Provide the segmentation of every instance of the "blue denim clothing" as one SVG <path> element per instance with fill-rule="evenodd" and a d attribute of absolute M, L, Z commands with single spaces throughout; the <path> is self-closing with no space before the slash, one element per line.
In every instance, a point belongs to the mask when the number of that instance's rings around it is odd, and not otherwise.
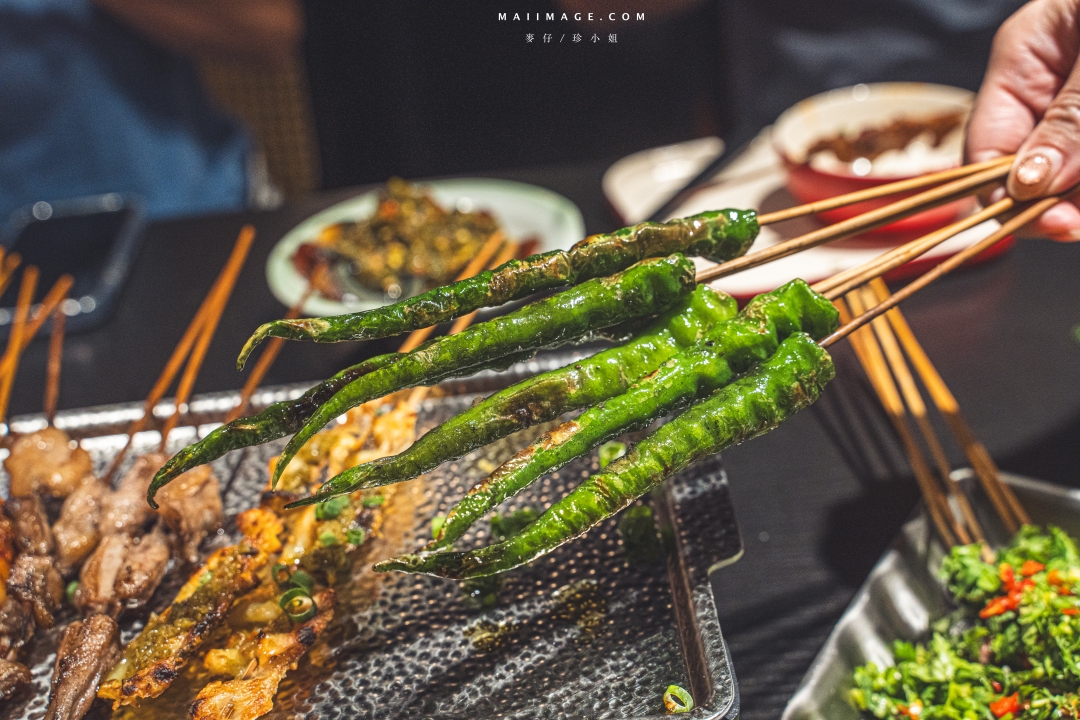
<path fill-rule="evenodd" d="M 86 0 L 0 0 L 0 223 L 17 207 L 41 200 L 50 201 L 106 192 L 125 192 L 140 195 L 150 218 L 243 208 L 246 202 L 249 140 L 239 126 L 209 103 L 192 62 L 149 42 Z"/>

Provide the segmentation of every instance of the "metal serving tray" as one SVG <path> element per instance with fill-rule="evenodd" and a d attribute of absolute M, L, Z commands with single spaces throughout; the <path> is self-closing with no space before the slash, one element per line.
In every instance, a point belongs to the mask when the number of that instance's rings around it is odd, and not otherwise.
<path fill-rule="evenodd" d="M 722 636 L 708 577 L 711 571 L 740 557 L 742 547 L 724 471 L 715 457 L 683 472 L 646 500 L 654 509 L 666 555 L 653 564 L 627 558 L 613 519 L 529 566 L 510 573 L 502 585 L 497 607 L 480 611 L 469 609 L 457 582 L 400 574 L 378 575 L 369 569 L 374 560 L 417 547 L 430 537 L 430 523 L 480 477 L 539 433 L 533 428 L 405 485 L 391 499 L 382 533 L 356 561 L 351 582 L 339 584 L 334 623 L 282 686 L 270 718 L 643 718 L 663 716 L 662 693 L 670 683 L 690 689 L 698 705 L 689 718 L 737 718 L 738 692 L 729 654 Z M 136 403 L 60 413 L 56 424 L 78 438 L 102 470 L 123 444 L 122 428 L 141 411 Z M 442 386 L 453 395 L 427 400 L 418 415 L 420 432 L 470 406 L 481 394 L 530 374 L 570 362 L 574 356 L 567 355 L 521 364 L 502 374 L 485 373 Z M 281 450 L 284 441 L 226 456 L 215 463 L 228 516 L 255 504 L 267 479 L 267 460 Z M 41 718 L 46 702 L 58 631 L 38 634 L 31 662 L 35 685 L 32 697 L 4 709 L 5 718 Z M 192 401 L 169 441 L 173 451 L 210 431 L 236 401 L 235 393 L 202 396 Z M 594 453 L 549 476 L 503 508 L 544 507 L 598 467 Z M 171 696 L 172 690 L 128 717 L 184 717 L 193 694 Z M 149 606 L 163 609 L 189 571 L 174 567 Z M 255 397 L 255 408 L 302 393 L 304 386 L 269 389 Z M 159 441 L 157 429 L 136 436 L 135 450 L 148 451 Z M 41 416 L 15 418 L 12 430 L 26 432 L 44 424 Z M 125 642 L 141 627 L 142 616 L 121 621 Z M 233 541 L 234 529 L 229 522 L 211 546 Z M 486 521 L 464 542 L 482 544 Z M 154 418 L 168 417 L 173 406 L 163 402 Z M 89 717 L 109 717 L 99 702 Z M 0 478 L 0 493 L 6 494 L 6 478 Z"/>
<path fill-rule="evenodd" d="M 862 716 L 847 700 L 847 693 L 853 686 L 851 679 L 855 667 L 872 661 L 880 665 L 893 665 L 891 646 L 894 640 L 918 641 L 929 637 L 929 625 L 949 612 L 949 601 L 937 573 L 945 553 L 944 547 L 932 532 L 924 510 L 905 525 L 892 547 L 878 562 L 825 643 L 784 712 L 782 720 L 859 720 Z M 1035 523 L 1057 525 L 1075 537 L 1080 536 L 1080 490 L 1072 490 L 1003 472 L 1002 477 L 1013 489 Z M 998 520 L 986 496 L 976 487 L 973 472 L 963 468 L 952 475 L 966 485 L 980 522 L 991 544 L 1002 545 L 1010 538 Z"/>

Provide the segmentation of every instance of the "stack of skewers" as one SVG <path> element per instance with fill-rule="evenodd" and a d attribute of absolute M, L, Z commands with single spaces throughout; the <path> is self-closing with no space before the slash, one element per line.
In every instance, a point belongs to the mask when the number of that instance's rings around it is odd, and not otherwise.
<path fill-rule="evenodd" d="M 1008 174 L 1009 157 L 760 216 L 749 210 L 716 211 L 659 224 L 648 223 L 586 239 L 571 249 L 515 260 L 516 247 L 497 233 L 456 283 L 378 310 L 333 318 L 287 319 L 260 327 L 241 354 L 240 366 L 263 338 L 273 338 L 258 366 L 263 374 L 285 339 L 338 343 L 413 332 L 400 352 L 379 356 L 341 371 L 295 400 L 277 403 L 250 417 L 234 418 L 162 465 L 145 488 L 149 505 L 168 517 L 170 495 L 187 490 L 198 468 L 231 451 L 294 435 L 275 463 L 261 505 L 238 516 L 241 543 L 218 550 L 196 570 L 169 607 L 155 616 L 125 650 L 99 654 L 65 701 L 66 649 L 88 645 L 86 621 L 62 642 L 50 706 L 70 709 L 49 717 L 80 717 L 96 694 L 118 707 L 161 695 L 199 652 L 211 674 L 232 678 L 205 685 L 189 708 L 194 717 L 254 718 L 270 710 L 278 683 L 330 622 L 336 581 L 349 555 L 377 531 L 394 486 L 518 431 L 581 409 L 579 417 L 556 427 L 475 486 L 445 518 L 431 542 L 419 552 L 379 563 L 376 568 L 467 579 L 500 573 L 522 565 L 581 535 L 691 463 L 774 428 L 816 400 L 835 372 L 827 347 L 890 312 L 900 301 L 1028 223 L 1055 203 L 1056 197 L 1022 205 L 1006 198 L 972 215 L 811 287 L 799 279 L 757 298 L 739 312 L 733 299 L 707 287 L 710 280 L 879 226 L 990 187 Z M 545 474 L 625 433 L 656 428 L 624 456 L 582 483 L 509 539 L 480 549 L 456 552 L 452 546 L 480 518 Z M 602 337 L 621 343 L 590 357 L 502 390 L 412 442 L 416 410 L 426 388 L 445 379 L 510 366 L 543 348 Z M 900 192 L 910 194 L 892 204 L 762 251 L 747 254 L 760 226 Z M 1004 219 L 1000 228 L 890 296 L 874 280 L 967 229 L 993 218 Z M 978 536 L 928 484 L 923 491 L 941 534 L 954 542 Z M 477 310 L 562 288 L 505 315 L 470 326 Z M 185 341 L 200 356 L 217 321 L 207 316 Z M 687 255 L 704 257 L 720 264 L 698 274 Z M 255 372 L 235 414 L 243 410 L 262 374 Z M 450 334 L 428 340 L 437 324 L 456 320 Z M 886 388 L 879 363 L 871 366 L 876 387 Z M 186 398 L 194 378 L 185 373 L 178 394 Z M 989 457 L 982 451 L 980 466 L 994 484 Z M 185 543 L 188 561 L 197 560 L 196 543 Z M 847 295 L 852 311 L 833 305 Z M 181 509 L 177 523 L 197 521 Z M 969 430 L 966 447 L 979 452 Z M 147 402 L 147 415 L 164 391 Z M 855 336 L 867 348 L 865 329 Z M 394 409 L 377 415 L 388 400 Z M 1014 522 L 1026 520 L 1014 507 Z"/>

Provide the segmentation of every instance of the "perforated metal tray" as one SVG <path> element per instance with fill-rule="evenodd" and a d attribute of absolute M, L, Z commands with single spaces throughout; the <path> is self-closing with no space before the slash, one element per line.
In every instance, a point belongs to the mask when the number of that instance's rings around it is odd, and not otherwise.
<path fill-rule="evenodd" d="M 351 581 L 338 584 L 339 597 L 332 626 L 283 684 L 270 718 L 645 718 L 663 715 L 662 693 L 670 683 L 691 689 L 697 705 L 690 718 L 736 718 L 739 704 L 735 677 L 720 629 L 708 577 L 711 571 L 740 557 L 742 546 L 724 472 L 717 458 L 698 463 L 645 500 L 653 507 L 666 556 L 653 563 L 632 559 L 623 550 L 615 518 L 529 566 L 510 573 L 499 591 L 499 605 L 486 610 L 471 610 L 458 583 L 434 578 L 371 572 L 373 561 L 416 547 L 430 537 L 430 522 L 490 469 L 536 436 L 533 428 L 403 486 L 392 499 L 381 537 L 357 558 Z M 141 411 L 133 404 L 61 413 L 56 422 L 80 440 L 102 470 L 123 444 L 122 428 Z M 573 355 L 520 364 L 500 375 L 487 373 L 443 386 L 454 395 L 425 401 L 417 427 L 422 431 L 468 407 L 478 396 L 521 377 L 569 362 Z M 228 516 L 255 504 L 267 478 L 267 459 L 281 451 L 280 442 L 224 457 L 215 463 Z M 31 659 L 35 683 L 33 694 L 0 714 L 17 719 L 42 717 L 58 632 L 39 633 Z M 209 431 L 236 401 L 233 393 L 197 397 L 169 441 L 175 450 Z M 597 468 L 595 456 L 578 460 L 546 478 L 503 508 L 543 507 Z M 165 696 L 144 704 L 133 717 L 183 717 L 194 694 L 179 681 Z M 151 602 L 151 609 L 164 608 L 187 573 L 174 568 Z M 255 398 L 256 407 L 303 392 L 296 386 L 266 390 Z M 144 452 L 155 446 L 159 435 L 153 429 L 135 437 L 136 449 Z M 13 430 L 26 432 L 44 423 L 39 416 L 14 419 Z M 122 620 L 125 642 L 142 626 L 139 617 Z M 483 544 L 485 523 L 463 542 Z M 235 539 L 228 525 L 211 546 Z M 165 402 L 154 414 L 165 418 L 173 408 Z M 98 703 L 90 717 L 109 717 Z M 487 631 L 487 644 L 477 641 Z"/>
<path fill-rule="evenodd" d="M 894 640 L 920 641 L 928 637 L 930 624 L 947 614 L 950 608 L 944 588 L 936 574 L 946 550 L 932 533 L 925 512 L 919 514 L 906 524 L 890 550 L 879 561 L 828 638 L 785 710 L 782 720 L 858 720 L 862 715 L 845 699 L 852 686 L 852 673 L 857 666 L 870 662 L 880 665 L 893 665 L 891 646 Z M 1013 489 L 1035 523 L 1057 525 L 1075 537 L 1080 536 L 1080 492 L 1006 473 L 1001 476 Z M 982 526 L 991 544 L 1002 545 L 1009 539 L 984 494 L 976 488 L 972 472 L 964 468 L 953 473 L 966 486 Z"/>

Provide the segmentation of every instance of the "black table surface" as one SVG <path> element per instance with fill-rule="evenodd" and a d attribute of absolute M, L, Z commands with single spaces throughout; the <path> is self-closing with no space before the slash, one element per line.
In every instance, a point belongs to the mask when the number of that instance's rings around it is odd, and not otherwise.
<path fill-rule="evenodd" d="M 747 550 L 741 560 L 713 577 L 724 632 L 731 647 L 746 720 L 777 717 L 851 597 L 917 503 L 917 493 L 908 468 L 846 344 L 835 350 L 839 375 L 819 403 L 770 434 L 728 452 L 725 457 Z M 944 279 L 908 301 L 903 307 L 914 329 L 958 399 L 973 427 L 1003 468 L 1067 485 L 1080 485 L 1080 336 L 1073 328 L 1080 328 L 1080 247 L 1025 240 L 997 260 Z M 143 399 L 222 265 L 242 224 L 253 223 L 258 236 L 199 377 L 195 392 L 236 389 L 244 379 L 233 367 L 237 351 L 257 324 L 282 316 L 284 309 L 270 293 L 265 278 L 266 257 L 283 234 L 311 213 L 353 193 L 326 194 L 281 210 L 180 219 L 152 224 L 114 317 L 96 330 L 70 335 L 65 346 L 60 408 L 64 409 Z M 615 225 L 599 185 L 606 162 L 491 174 L 547 187 L 573 200 L 581 208 L 589 232 L 610 231 Z M 394 348 L 398 340 L 363 344 L 315 345 L 288 343 L 265 382 L 273 384 L 320 379 L 355 361 Z M 40 411 L 47 344 L 39 339 L 25 354 L 11 404 L 14 414 Z M 954 463 L 963 461 L 958 449 L 952 447 Z"/>

